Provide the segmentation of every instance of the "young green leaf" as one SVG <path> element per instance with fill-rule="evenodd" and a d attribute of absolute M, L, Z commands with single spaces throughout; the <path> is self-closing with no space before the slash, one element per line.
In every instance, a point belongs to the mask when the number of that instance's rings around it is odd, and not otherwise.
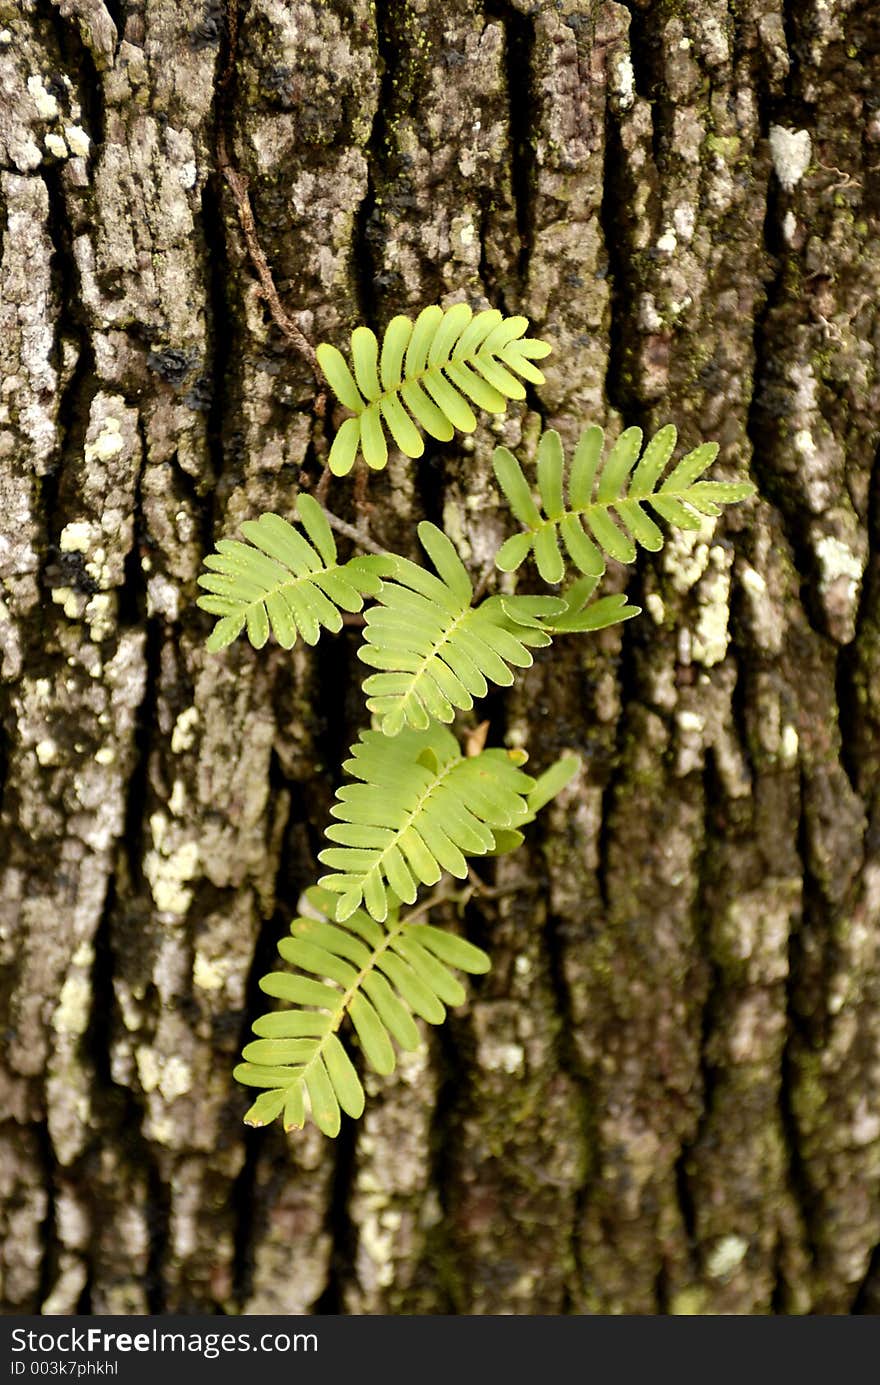
<path fill-rule="evenodd" d="M 569 473 L 567 505 L 565 499 L 563 451 L 560 436 L 552 429 L 543 434 L 538 447 L 538 486 L 541 502 L 540 510 L 520 465 L 506 447 L 496 448 L 492 462 L 498 484 L 524 530 L 508 539 L 497 554 L 496 565 L 503 571 L 515 571 L 531 552 L 543 580 L 556 584 L 564 577 L 565 565 L 560 546 L 583 575 L 601 577 L 607 556 L 623 563 L 633 562 L 638 545 L 655 552 L 663 545 L 663 534 L 647 509 L 670 523 L 687 528 L 699 528 L 702 515 L 718 515 L 720 505 L 741 501 L 755 492 L 749 482 L 714 482 L 701 479 L 719 451 L 715 443 L 701 445 L 682 459 L 657 488 L 675 445 L 676 431 L 670 424 L 660 430 L 641 452 L 642 432 L 637 427 L 623 431 L 602 463 L 603 431 L 593 425 L 582 432 Z M 571 630 L 600 628 L 588 624 L 567 626 Z"/>
<path fill-rule="evenodd" d="M 339 349 L 324 342 L 317 347 L 317 359 L 326 379 L 342 405 L 355 416 L 344 421 L 334 440 L 328 463 L 333 475 L 349 473 L 360 451 L 368 466 L 378 470 L 386 465 L 388 454 L 387 430 L 396 446 L 408 457 L 420 457 L 425 449 L 420 428 L 438 440 L 449 441 L 455 429 L 470 433 L 477 425 L 471 404 L 494 413 L 504 412 L 510 399 L 525 398 L 523 379 L 538 385 L 545 380 L 533 363 L 552 350 L 546 342 L 525 337 L 529 322 L 523 317 L 504 318 L 495 308 L 474 314 L 466 303 L 458 303 L 445 310 L 435 305 L 425 308 L 414 321 L 398 315 L 388 324 L 381 347 L 373 331 L 358 326 L 350 337 L 354 374 Z"/>

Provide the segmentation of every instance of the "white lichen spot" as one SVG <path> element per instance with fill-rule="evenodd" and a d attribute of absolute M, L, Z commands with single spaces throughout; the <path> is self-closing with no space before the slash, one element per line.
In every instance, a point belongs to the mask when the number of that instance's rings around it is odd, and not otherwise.
<path fill-rule="evenodd" d="M 480 1046 L 480 1060 L 485 1068 L 491 1071 L 499 1071 L 512 1075 L 524 1071 L 525 1051 L 522 1045 L 512 1042 L 503 1042 L 487 1039 Z"/>
<path fill-rule="evenodd" d="M 809 429 L 801 429 L 795 432 L 793 439 L 793 443 L 796 450 L 806 462 L 810 462 L 815 458 L 817 451 L 816 445 L 811 432 Z"/>
<path fill-rule="evenodd" d="M 48 766 L 57 763 L 58 757 L 58 747 L 55 741 L 50 738 L 46 738 L 37 743 L 35 750 L 36 757 L 39 763 L 44 766 Z"/>
<path fill-rule="evenodd" d="M 206 957 L 203 953 L 196 951 L 193 964 L 193 984 L 200 989 L 211 992 L 222 989 L 225 979 L 226 967 L 222 961 Z"/>
<path fill-rule="evenodd" d="M 124 444 L 119 421 L 112 417 L 107 417 L 102 422 L 101 428 L 96 437 L 85 445 L 84 456 L 87 463 L 95 460 L 105 461 L 117 455 L 122 451 Z"/>
<path fill-rule="evenodd" d="M 99 642 L 108 637 L 114 631 L 115 599 L 111 594 L 99 593 L 92 596 L 85 607 L 84 614 L 90 630 L 90 636 L 93 641 Z"/>
<path fill-rule="evenodd" d="M 12 42 L 13 35 L 8 28 L 3 28 L 0 32 L 0 47 L 8 47 Z"/>
<path fill-rule="evenodd" d="M 710 1254 L 707 1261 L 707 1269 L 710 1276 L 715 1279 L 724 1279 L 731 1275 L 741 1264 L 748 1250 L 749 1242 L 743 1237 L 736 1235 L 730 1235 L 721 1239 L 713 1249 Z"/>
<path fill-rule="evenodd" d="M 645 605 L 651 617 L 657 625 L 661 625 L 666 617 L 665 605 L 659 594 L 651 592 L 645 597 Z"/>
<path fill-rule="evenodd" d="M 680 728 L 685 734 L 697 734 L 703 731 L 705 724 L 704 720 L 698 713 L 687 710 L 683 710 L 677 714 L 677 721 Z"/>
<path fill-rule="evenodd" d="M 90 152 L 91 144 L 90 138 L 84 129 L 80 125 L 72 124 L 65 126 L 64 132 L 69 151 L 75 156 L 87 158 Z"/>
<path fill-rule="evenodd" d="M 880 1115 L 877 1111 L 872 1109 L 867 1096 L 863 1094 L 856 1105 L 852 1127 L 852 1139 L 854 1144 L 862 1147 L 874 1143 L 880 1136 Z"/>
<path fill-rule="evenodd" d="M 684 594 L 690 590 L 705 572 L 709 562 L 709 543 L 714 532 L 716 522 L 714 517 L 703 517 L 700 530 L 679 530 L 672 534 L 663 551 L 663 565 L 665 572 L 670 575 L 673 586 L 678 593 Z"/>
<path fill-rule="evenodd" d="M 677 236 L 688 243 L 692 239 L 695 225 L 695 211 L 691 205 L 685 204 L 674 209 L 673 216 L 673 222 Z"/>
<path fill-rule="evenodd" d="M 154 846 L 145 856 L 144 871 L 157 907 L 160 911 L 180 916 L 185 914 L 191 902 L 192 891 L 187 884 L 198 872 L 200 856 L 198 842 L 185 841 L 175 848 L 169 838 L 169 821 L 162 812 L 155 812 L 149 819 Z"/>
<path fill-rule="evenodd" d="M 41 76 L 35 74 L 28 77 L 27 84 L 28 91 L 35 105 L 38 115 L 45 120 L 52 120 L 57 118 L 60 113 L 58 102 L 54 95 L 48 91 L 44 84 Z"/>
<path fill-rule="evenodd" d="M 178 754 L 191 748 L 194 743 L 196 731 L 199 721 L 199 712 L 196 706 L 191 706 L 177 717 L 171 738 L 171 747 L 172 753 Z"/>
<path fill-rule="evenodd" d="M 107 766 L 115 762 L 116 756 L 116 752 L 114 748 L 110 746 L 103 746 L 96 752 L 95 757 L 96 762 L 102 765 Z"/>
<path fill-rule="evenodd" d="M 53 602 L 61 606 L 64 613 L 70 620 L 80 620 L 85 610 L 87 599 L 85 594 L 76 592 L 67 587 L 57 587 L 52 590 L 51 595 Z M 74 663 L 72 657 L 69 662 Z"/>
<path fill-rule="evenodd" d="M 59 541 L 59 547 L 62 552 L 77 552 L 84 553 L 88 552 L 94 540 L 94 529 L 92 524 L 86 521 L 68 523 L 62 530 Z"/>
<path fill-rule="evenodd" d="M 677 237 L 673 228 L 667 228 L 657 241 L 656 247 L 660 252 L 672 254 L 677 249 Z"/>
<path fill-rule="evenodd" d="M 182 780 L 178 778 L 174 782 L 172 793 L 169 800 L 169 809 L 177 817 L 183 816 L 187 803 L 187 797 L 185 788 Z"/>
<path fill-rule="evenodd" d="M 794 130 L 778 125 L 771 125 L 769 133 L 769 144 L 774 170 L 781 185 L 787 191 L 791 191 L 803 176 L 809 165 L 812 152 L 811 138 L 808 130 Z"/>
<path fill-rule="evenodd" d="M 44 144 L 47 151 L 54 157 L 60 159 L 67 159 L 69 152 L 67 145 L 63 137 L 53 132 L 48 132 L 44 138 Z"/>
<path fill-rule="evenodd" d="M 789 245 L 793 242 L 797 227 L 797 222 L 793 212 L 789 209 L 784 216 L 782 224 L 782 232 L 783 238 Z"/>
<path fill-rule="evenodd" d="M 373 1264 L 373 1279 L 377 1286 L 387 1288 L 394 1282 L 395 1270 L 393 1259 L 393 1234 L 381 1227 L 380 1219 L 372 1208 L 363 1218 L 360 1228 L 360 1245 Z"/>
<path fill-rule="evenodd" d="M 187 161 L 179 168 L 178 175 L 181 186 L 185 189 L 190 189 L 195 186 L 197 178 L 197 167 L 195 161 Z"/>
<path fill-rule="evenodd" d="M 617 59 L 613 69 L 613 90 L 617 96 L 621 110 L 628 110 L 633 106 L 635 98 L 635 77 L 633 65 L 629 54 L 623 52 Z"/>
<path fill-rule="evenodd" d="M 783 767 L 792 768 L 797 762 L 798 757 L 799 739 L 796 728 L 788 723 L 782 730 L 779 748 L 779 760 Z"/>
<path fill-rule="evenodd" d="M 533 969 L 533 965 L 531 960 L 526 954 L 521 954 L 516 957 L 514 965 L 516 975 L 524 977 L 530 975 Z"/>
<path fill-rule="evenodd" d="M 848 597 L 853 600 L 863 573 L 863 567 L 859 558 L 843 542 L 832 536 L 826 536 L 817 543 L 816 552 L 821 567 L 820 586 L 826 589 L 841 578 L 847 578 L 849 582 Z"/>
<path fill-rule="evenodd" d="M 161 1068 L 155 1051 L 149 1045 L 142 1045 L 137 1048 L 135 1055 L 139 1078 L 142 1089 L 145 1093 L 149 1093 L 157 1089 L 161 1076 Z"/>
<path fill-rule="evenodd" d="M 743 564 L 741 575 L 742 586 L 752 595 L 757 596 L 763 596 L 767 590 L 766 582 L 762 575 L 750 566 Z"/>
<path fill-rule="evenodd" d="M 716 544 L 710 551 L 710 562 L 713 570 L 702 582 L 700 590 L 700 610 L 694 634 L 692 652 L 694 660 L 709 668 L 723 661 L 726 655 L 730 637 L 728 627 L 729 617 L 730 571 L 733 555 Z"/>
<path fill-rule="evenodd" d="M 189 1065 L 178 1055 L 171 1055 L 164 1061 L 158 1086 L 162 1095 L 166 1100 L 170 1101 L 186 1093 L 191 1089 L 192 1075 Z"/>
<path fill-rule="evenodd" d="M 92 947 L 87 941 L 79 946 L 72 959 L 72 969 L 65 980 L 52 1019 L 52 1026 L 56 1033 L 77 1036 L 84 1034 L 89 1022 L 92 993 L 89 976 L 94 956 Z"/>
<path fill-rule="evenodd" d="M 158 910 L 180 916 L 186 914 L 192 899 L 192 891 L 183 882 L 192 877 L 198 856 L 198 846 L 194 843 L 188 843 L 166 858 L 150 852 L 145 859 L 145 872 Z"/>
<path fill-rule="evenodd" d="M 657 309 L 654 295 L 649 292 L 645 292 L 639 296 L 638 311 L 638 325 L 641 330 L 649 333 L 658 332 L 663 328 L 663 320 Z"/>
<path fill-rule="evenodd" d="M 172 622 L 177 621 L 179 614 L 179 592 L 176 584 L 160 574 L 154 574 L 148 578 L 147 587 L 147 613 L 150 617 L 160 615 L 165 617 Z M 145 562 L 143 566 L 145 572 L 149 570 Z"/>

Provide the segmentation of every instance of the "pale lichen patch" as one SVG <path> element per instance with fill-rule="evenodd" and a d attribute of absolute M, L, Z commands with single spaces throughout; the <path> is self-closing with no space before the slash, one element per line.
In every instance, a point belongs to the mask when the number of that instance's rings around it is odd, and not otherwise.
<path fill-rule="evenodd" d="M 69 152 L 68 147 L 63 137 L 55 132 L 49 132 L 44 137 L 44 144 L 47 152 L 56 158 L 63 159 L 67 159 Z"/>
<path fill-rule="evenodd" d="M 714 544 L 709 552 L 710 570 L 701 583 L 699 592 L 700 610 L 694 634 L 692 652 L 695 661 L 711 668 L 725 658 L 730 638 L 728 626 L 729 616 L 730 574 L 733 558 L 732 552 Z"/>
<path fill-rule="evenodd" d="M 37 113 L 42 120 L 56 120 L 60 114 L 60 110 L 57 99 L 45 86 L 42 77 L 38 74 L 33 74 L 27 78 L 27 88 L 36 108 Z"/>
<path fill-rule="evenodd" d="M 59 749 L 56 742 L 51 738 L 47 737 L 37 743 L 35 747 L 35 752 L 38 762 L 43 766 L 49 766 L 57 763 L 59 756 Z"/>
<path fill-rule="evenodd" d="M 169 821 L 163 813 L 157 811 L 149 818 L 154 847 L 145 854 L 144 871 L 157 907 L 162 912 L 180 916 L 186 914 L 192 899 L 192 892 L 187 883 L 199 872 L 200 850 L 197 842 L 189 840 L 173 845 L 179 830 L 170 831 Z"/>
<path fill-rule="evenodd" d="M 774 170 L 781 185 L 787 191 L 791 191 L 802 178 L 810 163 L 812 152 L 812 142 L 808 130 L 794 130 L 778 125 L 771 125 L 769 132 L 769 144 Z"/>
<path fill-rule="evenodd" d="M 89 974 L 94 960 L 94 951 L 91 943 L 85 940 L 77 949 L 71 961 L 71 968 L 61 989 L 59 1000 L 52 1017 L 52 1026 L 56 1033 L 77 1036 L 84 1034 L 88 1025 L 91 1006 L 92 990 Z"/>
<path fill-rule="evenodd" d="M 213 992 L 221 990 L 224 986 L 228 970 L 228 966 L 223 959 L 212 958 L 197 950 L 194 957 L 193 966 L 193 983 L 195 987 L 206 991 Z"/>
<path fill-rule="evenodd" d="M 88 158 L 91 147 L 91 141 L 85 130 L 77 124 L 71 124 L 64 127 L 64 133 L 67 145 L 71 153 L 77 157 Z"/>
<path fill-rule="evenodd" d="M 61 533 L 59 541 L 59 547 L 62 552 L 78 552 L 87 553 L 95 542 L 96 528 L 90 521 L 77 521 L 66 524 Z"/>
<path fill-rule="evenodd" d="M 749 1248 L 749 1242 L 740 1235 L 730 1235 L 723 1238 L 714 1246 L 707 1259 L 707 1271 L 712 1279 L 725 1279 L 735 1272 L 742 1262 Z"/>
<path fill-rule="evenodd" d="M 84 454 L 86 463 L 94 461 L 106 461 L 116 456 L 122 451 L 125 444 L 121 431 L 120 421 L 113 416 L 106 416 L 102 421 L 100 429 L 95 437 L 85 445 Z"/>
<path fill-rule="evenodd" d="M 665 572 L 670 576 L 673 588 L 680 594 L 685 594 L 700 580 L 709 563 L 709 546 L 717 521 L 712 517 L 703 517 L 700 530 L 680 530 L 672 533 L 664 546 L 662 565 Z"/>
<path fill-rule="evenodd" d="M 183 711 L 176 719 L 171 738 L 171 749 L 173 754 L 179 754 L 192 748 L 196 737 L 196 729 L 199 723 L 199 712 L 197 707 L 193 705 Z"/>

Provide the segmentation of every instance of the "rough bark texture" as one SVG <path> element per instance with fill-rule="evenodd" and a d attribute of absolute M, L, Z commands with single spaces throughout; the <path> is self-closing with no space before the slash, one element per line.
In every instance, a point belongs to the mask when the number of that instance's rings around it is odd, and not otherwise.
<path fill-rule="evenodd" d="M 0 216 L 3 798 L 0 1270 L 6 1311 L 76 1312 L 837 1313 L 880 1311 L 880 493 L 875 466 L 880 415 L 880 10 L 872 0 L 442 0 L 246 0 L 230 15 L 217 0 L 0 0 Z M 721 477 L 750 470 L 761 497 L 640 565 L 630 584 L 647 613 L 620 633 L 557 645 L 510 696 L 490 701 L 494 734 L 530 744 L 535 766 L 571 747 L 586 765 L 527 852 L 498 867 L 515 891 L 467 920 L 496 963 L 465 1009 L 392 1079 L 373 1082 L 366 1117 L 339 1140 L 246 1131 L 230 1072 L 275 943 L 312 874 L 338 763 L 362 719 L 353 632 L 312 651 L 203 653 L 209 620 L 193 607 L 200 559 L 220 534 L 316 485 L 327 444 L 308 366 L 270 320 L 218 162 L 219 139 L 250 184 L 257 229 L 286 311 L 312 342 L 456 296 L 525 313 L 554 346 L 546 387 L 460 445 L 434 446 L 418 465 L 397 458 L 369 490 L 372 537 L 410 550 L 417 518 L 444 521 L 476 573 L 505 530 L 489 462 L 499 439 L 529 456 L 541 422 L 573 439 L 583 422 L 679 424 L 685 442 L 718 437 Z M 333 483 L 330 507 L 353 519 L 351 486 Z"/>

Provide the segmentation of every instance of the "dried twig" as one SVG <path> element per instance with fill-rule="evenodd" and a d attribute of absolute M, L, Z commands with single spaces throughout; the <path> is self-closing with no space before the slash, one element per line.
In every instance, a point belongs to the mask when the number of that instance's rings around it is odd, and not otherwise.
<path fill-rule="evenodd" d="M 260 281 L 261 289 L 273 319 L 288 340 L 307 361 L 320 385 L 321 373 L 314 348 L 286 312 L 281 302 L 265 255 L 259 241 L 248 192 L 249 184 L 247 177 L 234 167 L 229 159 L 224 133 L 218 135 L 218 165 L 235 199 L 243 236 L 253 265 Z M 316 412 L 323 414 L 324 391 L 321 387 Z"/>
<path fill-rule="evenodd" d="M 380 556 L 385 556 L 387 551 L 367 537 L 361 530 L 343 520 L 325 509 L 324 514 L 331 527 L 363 549 Z"/>
<path fill-rule="evenodd" d="M 475 603 L 482 599 L 487 589 L 491 579 L 495 571 L 495 563 L 494 558 L 489 560 L 479 577 L 474 590 L 474 594 L 472 600 Z"/>

